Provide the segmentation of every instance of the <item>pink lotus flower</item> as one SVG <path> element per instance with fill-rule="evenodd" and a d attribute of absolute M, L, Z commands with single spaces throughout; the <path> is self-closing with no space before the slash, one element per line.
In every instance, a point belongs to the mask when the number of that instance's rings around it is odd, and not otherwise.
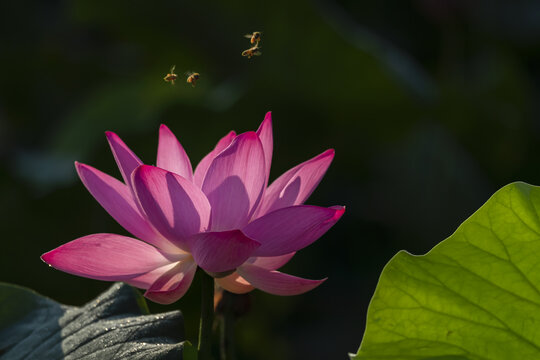
<path fill-rule="evenodd" d="M 121 281 L 146 290 L 144 296 L 158 303 L 169 304 L 181 298 L 190 286 L 198 266 L 213 276 L 220 286 L 234 293 L 244 293 L 256 288 L 275 295 L 290 295 L 301 294 L 314 288 L 325 280 L 308 280 L 276 271 L 291 259 L 295 252 L 307 246 L 319 238 L 337 222 L 346 210 L 341 206 L 325 207 L 302 205 L 319 183 L 334 157 L 334 150 L 329 150 L 291 169 L 267 187 L 273 148 L 271 113 L 268 113 L 257 131 L 237 135 L 232 131 L 220 140 L 212 151 L 201 160 L 193 173 L 189 159 L 178 140 L 165 125 L 161 125 L 156 167 L 146 165 L 112 132 L 105 133 L 122 175 L 124 183 L 88 165 L 75 163 L 79 176 L 88 190 L 113 218 L 137 239 L 114 234 L 95 234 L 81 237 L 42 255 L 44 261 L 55 268 L 76 275 L 105 281 Z"/>

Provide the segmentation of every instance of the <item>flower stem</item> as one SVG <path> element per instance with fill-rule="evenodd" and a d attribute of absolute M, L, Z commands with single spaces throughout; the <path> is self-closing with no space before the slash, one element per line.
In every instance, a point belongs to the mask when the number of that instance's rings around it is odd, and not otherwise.
<path fill-rule="evenodd" d="M 213 310 L 214 292 L 214 279 L 209 275 L 203 271 L 201 271 L 202 276 L 201 280 L 201 312 L 198 345 L 198 360 L 211 360 L 212 334 L 213 316 L 214 308 Z"/>
<path fill-rule="evenodd" d="M 221 360 L 234 360 L 236 359 L 234 347 L 234 317 L 232 311 L 232 299 L 225 299 L 228 295 L 224 293 L 224 297 L 225 302 L 222 317 L 221 315 L 220 349 L 220 354 Z"/>

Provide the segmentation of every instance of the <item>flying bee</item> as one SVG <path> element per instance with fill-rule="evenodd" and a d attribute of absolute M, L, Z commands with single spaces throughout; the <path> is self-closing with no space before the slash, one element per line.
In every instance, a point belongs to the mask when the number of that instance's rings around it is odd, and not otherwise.
<path fill-rule="evenodd" d="M 259 50 L 262 48 L 257 45 L 254 46 L 242 52 L 242 56 L 247 56 L 249 60 L 250 58 L 254 56 L 258 56 L 262 55 L 262 52 Z"/>
<path fill-rule="evenodd" d="M 259 32 L 253 32 L 252 34 L 248 34 L 244 35 L 245 38 L 249 38 L 251 44 L 258 44 L 261 39 L 261 33 Z"/>
<path fill-rule="evenodd" d="M 174 64 L 171 68 L 169 73 L 164 77 L 164 81 L 169 82 L 173 85 L 175 85 L 175 81 L 176 81 L 178 77 L 176 73 L 175 75 L 175 66 Z"/>
<path fill-rule="evenodd" d="M 191 71 L 185 73 L 187 77 L 187 78 L 186 82 L 191 84 L 193 88 L 194 87 L 195 87 L 197 79 L 198 80 L 199 80 L 200 74 L 195 72 L 191 72 Z"/>

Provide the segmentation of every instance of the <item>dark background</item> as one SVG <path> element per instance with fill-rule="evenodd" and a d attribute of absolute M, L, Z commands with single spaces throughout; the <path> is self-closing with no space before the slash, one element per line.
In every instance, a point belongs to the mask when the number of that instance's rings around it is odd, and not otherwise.
<path fill-rule="evenodd" d="M 517 179 L 540 185 L 539 153 L 540 3 L 536 1 L 337 1 L 105 1 L 42 1 L 20 0 L 0 3 L 0 206 L 2 217 L 1 280 L 27 286 L 66 304 L 81 305 L 108 287 L 108 283 L 81 278 L 50 269 L 38 258 L 43 253 L 82 235 L 99 232 L 126 233 L 90 196 L 76 177 L 73 161 L 78 160 L 119 176 L 103 132 L 112 129 L 147 163 L 154 164 L 159 124 L 164 122 L 176 133 L 195 164 L 212 148 L 217 139 L 233 128 L 240 132 L 256 129 L 268 109 L 273 111 L 275 144 L 272 179 L 291 167 L 331 147 L 336 148 L 336 159 L 309 204 L 347 206 L 347 213 L 327 235 L 297 255 L 283 271 L 300 276 L 330 279 L 314 291 L 295 297 L 278 297 L 255 291 L 251 295 L 252 309 L 237 325 L 238 351 L 240 359 L 347 359 L 347 352 L 356 352 L 362 338 L 367 307 L 384 264 L 401 248 L 420 255 L 448 236 L 498 188 Z M 198 317 L 198 280 L 185 297 L 171 307 L 150 306 L 154 312 L 180 308 L 185 313 L 188 339 L 195 340 Z M 181 81 L 174 87 L 161 80 L 174 63 L 179 75 L 190 69 L 202 73 L 196 89 Z M 256 30 L 263 31 L 262 56 L 249 60 L 239 55 L 250 44 L 242 35 Z"/>

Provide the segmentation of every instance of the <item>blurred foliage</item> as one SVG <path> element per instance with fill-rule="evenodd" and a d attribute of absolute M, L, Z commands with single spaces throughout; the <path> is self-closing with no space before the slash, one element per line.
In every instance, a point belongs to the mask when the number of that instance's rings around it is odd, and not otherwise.
<path fill-rule="evenodd" d="M 178 136 L 195 164 L 230 129 L 241 131 L 256 129 L 268 109 L 274 111 L 275 149 L 272 177 L 331 146 L 336 149 L 336 160 L 309 203 L 347 206 L 347 214 L 325 237 L 299 254 L 284 270 L 293 274 L 315 278 L 330 277 L 323 286 L 305 295 L 285 299 L 254 291 L 252 311 L 237 324 L 239 356 L 243 359 L 308 358 L 315 359 L 344 358 L 357 348 L 365 313 L 381 269 L 399 248 L 422 254 L 446 237 L 496 189 L 516 179 L 540 184 L 540 169 L 534 161 L 540 152 L 539 92 L 540 76 L 540 4 L 531 0 L 499 1 L 430 0 L 366 2 L 350 1 L 182 1 L 34 1 L 0 2 L 0 64 L 4 72 L 0 84 L 0 194 L 5 245 L 0 280 L 28 286 L 61 302 L 80 306 L 106 288 L 108 283 L 79 278 L 45 268 L 38 255 L 76 237 L 95 232 L 124 233 L 77 181 L 72 161 L 78 160 L 119 176 L 102 132 L 115 130 L 147 164 L 154 164 L 159 123 L 166 123 Z M 197 285 L 176 305 L 184 311 L 188 338 L 194 341 L 198 312 Z M 195 89 L 181 81 L 174 87 L 161 79 L 174 63 L 179 75 L 191 69 L 202 74 Z M 239 54 L 250 45 L 242 35 L 256 30 L 263 31 L 262 56 L 249 60 Z M 151 311 L 169 310 L 154 306 Z"/>

